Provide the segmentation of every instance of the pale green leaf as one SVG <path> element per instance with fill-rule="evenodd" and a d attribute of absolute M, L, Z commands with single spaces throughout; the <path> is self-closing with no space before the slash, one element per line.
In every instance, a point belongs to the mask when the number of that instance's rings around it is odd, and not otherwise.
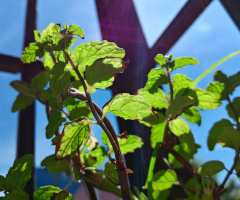
<path fill-rule="evenodd" d="M 221 100 L 226 99 L 227 95 L 225 88 L 225 84 L 224 83 L 216 82 L 212 82 L 214 83 L 210 83 L 207 88 L 206 90 L 210 92 L 215 95 L 215 97 L 219 100 Z"/>
<path fill-rule="evenodd" d="M 33 155 L 27 154 L 22 157 L 16 160 L 15 160 L 13 165 L 9 170 L 6 176 L 6 179 L 8 187 L 12 190 L 23 190 L 25 187 L 26 183 L 30 180 L 33 166 L 34 166 L 34 159 Z"/>
<path fill-rule="evenodd" d="M 159 65 L 160 66 L 164 66 L 162 65 L 166 64 L 166 57 L 162 54 L 157 54 L 154 59 Z"/>
<path fill-rule="evenodd" d="M 46 138 L 48 139 L 52 138 L 55 133 L 59 130 L 59 128 L 62 124 L 62 123 L 66 121 L 66 119 L 59 109 L 54 107 L 55 108 L 52 108 L 50 115 L 50 117 L 48 121 L 48 125 L 46 127 Z"/>
<path fill-rule="evenodd" d="M 185 75 L 183 74 L 177 74 L 173 76 L 173 80 L 172 83 L 173 81 L 174 96 L 178 93 L 177 92 L 183 88 L 190 88 L 193 82 L 194 81 Z"/>
<path fill-rule="evenodd" d="M 228 147 L 236 150 L 237 151 L 240 146 L 240 135 L 239 131 L 238 131 L 232 127 L 228 126 L 229 127 L 223 127 L 223 128 L 220 132 L 218 138 L 219 143 L 224 147 Z"/>
<path fill-rule="evenodd" d="M 169 67 L 171 70 L 171 71 L 176 69 L 179 68 L 189 65 L 195 65 L 199 64 L 198 60 L 194 59 L 196 58 L 190 57 L 180 57 L 182 58 L 177 58 L 173 60 L 169 66 Z"/>
<path fill-rule="evenodd" d="M 35 98 L 36 96 L 35 90 L 31 87 L 29 83 L 22 81 L 12 81 L 10 84 L 15 90 L 19 92 L 19 93 L 31 98 Z"/>
<path fill-rule="evenodd" d="M 106 58 L 104 59 L 100 59 L 96 61 L 91 65 L 90 66 L 86 66 L 85 77 L 90 87 L 91 86 L 92 87 L 104 89 L 112 85 L 115 78 L 114 74 L 115 75 L 117 73 L 122 73 L 126 67 L 121 58 Z"/>
<path fill-rule="evenodd" d="M 157 117 L 153 111 L 151 105 L 137 96 L 135 95 L 131 95 L 127 93 L 123 93 L 116 95 L 108 102 L 104 105 L 103 110 L 103 117 L 105 117 L 107 113 L 111 112 L 115 115 L 123 118 L 126 119 L 136 120 L 151 121 L 157 120 Z"/>
<path fill-rule="evenodd" d="M 194 155 L 196 153 L 197 153 L 198 148 L 202 147 L 201 146 L 195 143 L 195 141 L 192 133 L 190 131 L 189 133 L 180 135 L 178 138 L 180 142 L 180 144 L 183 148 L 184 152 L 189 153 L 187 154 Z"/>
<path fill-rule="evenodd" d="M 13 104 L 12 108 L 12 112 L 14 112 L 19 111 L 24 109 L 28 106 L 32 104 L 34 102 L 34 98 L 28 97 L 22 94 L 19 94 Z"/>
<path fill-rule="evenodd" d="M 187 120 L 192 123 L 197 123 L 200 127 L 201 123 L 201 116 L 199 110 L 198 110 L 194 107 L 193 106 L 189 108 L 182 113 L 183 118 L 184 117 L 186 117 Z"/>
<path fill-rule="evenodd" d="M 60 188 L 52 186 L 44 186 L 39 188 L 34 192 L 33 196 L 34 200 L 49 200 L 53 195 L 53 193 L 58 193 L 62 191 Z"/>
<path fill-rule="evenodd" d="M 225 169 L 225 165 L 220 161 L 209 161 L 205 163 L 198 169 L 198 172 L 205 176 L 209 175 L 211 176 L 215 175 L 221 171 Z"/>
<path fill-rule="evenodd" d="M 100 166 L 104 161 L 107 157 L 107 152 L 104 147 L 100 146 L 96 146 L 98 147 L 96 148 L 92 151 L 90 151 L 89 155 L 95 158 L 96 162 L 92 165 L 93 167 Z"/>
<path fill-rule="evenodd" d="M 6 200 L 29 200 L 29 196 L 28 193 L 24 192 L 26 191 L 20 190 L 14 190 L 10 193 L 6 194 L 5 198 L 3 199 Z"/>
<path fill-rule="evenodd" d="M 47 86 L 49 79 L 49 73 L 47 71 L 43 71 L 39 73 L 32 79 L 31 83 L 31 87 L 37 90 L 38 91 L 42 90 Z"/>
<path fill-rule="evenodd" d="M 209 133 L 208 140 L 208 146 L 209 150 L 213 151 L 214 147 L 218 141 L 218 138 L 220 133 L 224 127 L 229 127 L 233 128 L 233 126 L 230 121 L 226 119 L 222 119 L 221 121 L 215 123 L 211 129 Z"/>
<path fill-rule="evenodd" d="M 65 157 L 74 155 L 74 154 L 81 145 L 88 135 L 90 130 L 89 129 L 90 120 L 86 118 L 82 118 L 77 120 L 71 121 L 69 122 L 64 125 L 63 133 L 61 135 L 57 143 L 56 148 L 56 157 L 59 158 L 65 158 Z"/>
<path fill-rule="evenodd" d="M 168 108 L 168 102 L 167 97 L 163 90 L 159 89 L 161 88 L 156 88 L 154 89 L 149 90 L 143 89 L 139 89 L 136 94 L 137 95 L 138 95 L 145 101 L 151 105 L 152 107 L 157 109 Z"/>
<path fill-rule="evenodd" d="M 107 162 L 105 165 L 105 168 L 104 173 L 107 178 L 112 182 L 117 185 L 119 184 L 119 179 L 118 174 L 116 170 L 116 165 L 111 162 Z"/>
<path fill-rule="evenodd" d="M 181 118 L 179 117 L 169 122 L 169 127 L 172 132 L 177 136 L 182 136 L 180 135 L 188 134 L 190 131 L 189 126 L 186 121 Z"/>
<path fill-rule="evenodd" d="M 48 71 L 52 71 L 53 66 L 55 65 L 52 57 L 46 52 L 44 55 L 43 63 L 44 67 L 48 69 Z"/>
<path fill-rule="evenodd" d="M 113 43 L 106 41 L 98 42 L 100 41 L 94 41 L 96 42 L 90 41 L 92 42 L 82 43 L 83 44 L 77 46 L 74 51 L 73 54 L 73 59 L 75 64 L 78 65 L 78 69 L 81 71 L 84 71 L 86 66 L 89 65 L 89 66 L 93 64 L 93 62 L 100 58 L 111 57 L 116 57 L 123 58 L 125 55 L 125 51 L 117 46 L 115 43 Z"/>
<path fill-rule="evenodd" d="M 91 136 L 89 136 L 86 141 L 85 144 L 85 146 L 88 150 L 93 151 L 95 148 L 96 150 L 96 148 L 98 145 L 98 141 L 95 137 Z"/>
<path fill-rule="evenodd" d="M 70 25 L 70 26 L 67 30 L 73 34 L 74 35 L 78 36 L 82 38 L 84 38 L 84 32 L 79 26 L 75 25 Z"/>
<path fill-rule="evenodd" d="M 180 97 L 176 97 L 171 103 L 169 107 L 166 112 L 166 118 L 169 119 L 173 119 L 180 115 L 186 110 L 190 107 L 194 105 L 197 101 L 193 98 L 189 96 L 178 96 Z"/>
<path fill-rule="evenodd" d="M 21 56 L 21 61 L 24 63 L 28 63 L 35 62 L 37 57 L 41 58 L 44 54 L 44 53 L 38 45 L 37 43 L 30 43 L 28 47 L 26 47 Z"/>
<path fill-rule="evenodd" d="M 148 79 L 146 84 L 144 88 L 145 90 L 149 90 L 159 88 L 159 86 L 164 85 L 162 84 L 167 84 L 168 82 L 168 78 L 166 74 L 164 69 L 152 69 L 148 74 Z"/>

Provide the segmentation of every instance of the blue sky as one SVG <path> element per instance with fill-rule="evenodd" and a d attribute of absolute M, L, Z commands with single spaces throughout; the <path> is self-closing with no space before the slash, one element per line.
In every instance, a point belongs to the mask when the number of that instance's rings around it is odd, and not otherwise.
<path fill-rule="evenodd" d="M 195 79 L 210 66 L 227 55 L 235 51 L 239 50 L 240 42 L 239 31 L 227 13 L 218 0 L 212 2 L 209 6 L 173 47 L 167 54 L 174 54 L 175 57 L 188 56 L 194 57 L 200 61 L 199 66 L 189 66 L 175 71 L 175 73 L 183 73 L 189 76 L 190 78 Z M 96 12 L 95 3 L 93 0 L 84 1 L 74 0 L 66 4 L 66 0 L 50 0 L 52 1 L 40 0 L 37 7 L 38 12 L 37 29 L 41 31 L 51 22 L 72 24 L 76 24 L 82 27 L 86 36 L 84 42 L 92 40 L 101 40 L 101 35 Z M 18 94 L 8 85 L 11 81 L 20 79 L 20 74 L 16 75 L 0 72 L 1 95 L 0 104 L 1 115 L 0 118 L 0 141 L 1 145 L 0 164 L 0 174 L 5 175 L 15 159 L 17 124 L 17 113 L 11 113 L 11 106 Z M 133 0 L 148 44 L 150 48 L 186 1 L 181 0 L 164 1 Z M 0 53 L 20 57 L 23 46 L 23 40 L 26 0 L 18 1 L 11 0 L 1 2 L 0 13 L 1 20 L 0 25 L 3 29 L 0 33 Z M 228 169 L 230 168 L 233 160 L 234 152 L 228 148 L 221 148 L 218 144 L 213 152 L 209 152 L 206 146 L 207 136 L 212 124 L 223 118 L 228 118 L 225 108 L 226 104 L 224 102 L 221 107 L 215 110 L 202 112 L 202 126 L 189 125 L 194 135 L 196 142 L 202 146 L 195 158 L 202 162 L 209 160 L 219 160 L 223 161 Z M 54 147 L 51 146 L 51 141 L 45 139 L 45 127 L 47 123 L 44 107 L 37 102 L 36 133 L 36 156 L 35 160 L 37 167 L 44 157 L 54 152 Z M 223 64 L 217 68 L 228 75 L 232 75 L 240 70 L 240 56 L 236 56 Z M 110 91 L 100 91 L 93 95 L 93 100 L 101 106 L 110 99 L 111 95 Z M 212 73 L 199 82 L 198 87 L 205 89 L 210 82 L 213 81 Z M 94 129 L 95 135 L 101 133 L 100 129 Z M 115 126 L 116 128 L 116 119 L 111 116 Z M 234 94 L 239 94 L 240 90 L 238 88 Z M 225 173 L 224 171 L 220 177 L 220 180 Z M 78 40 L 79 44 L 82 41 Z"/>

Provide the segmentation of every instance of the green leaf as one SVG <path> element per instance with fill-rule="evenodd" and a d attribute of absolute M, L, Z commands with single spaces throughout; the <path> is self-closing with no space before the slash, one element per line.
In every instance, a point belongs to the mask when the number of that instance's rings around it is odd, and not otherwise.
<path fill-rule="evenodd" d="M 161 54 L 157 54 L 154 59 L 159 65 L 160 67 L 165 68 L 167 64 L 169 64 L 172 59 L 173 59 L 173 55 L 167 56 L 166 54 L 165 56 Z"/>
<path fill-rule="evenodd" d="M 240 135 L 239 131 L 238 131 L 232 127 L 228 126 L 229 127 L 223 127 L 223 128 L 220 132 L 218 138 L 219 143 L 224 147 L 227 147 L 235 149 L 237 151 L 240 146 Z"/>
<path fill-rule="evenodd" d="M 230 121 L 226 119 L 222 119 L 221 121 L 215 123 L 211 129 L 209 133 L 208 140 L 208 146 L 209 150 L 213 151 L 214 147 L 218 141 L 218 136 L 219 138 L 220 133 L 224 127 L 229 127 L 233 128 L 233 126 Z"/>
<path fill-rule="evenodd" d="M 51 72 L 53 67 L 55 64 L 52 57 L 46 52 L 44 55 L 43 64 L 45 68 L 47 68 L 48 71 Z"/>
<path fill-rule="evenodd" d="M 12 81 L 10 84 L 15 90 L 19 92 L 19 93 L 31 98 L 35 98 L 36 97 L 35 90 L 31 87 L 29 83 L 22 81 Z"/>
<path fill-rule="evenodd" d="M 228 112 L 228 115 L 235 121 L 239 120 L 237 121 L 239 121 L 240 111 L 240 97 L 236 97 L 236 99 L 235 97 L 232 103 L 234 107 L 234 109 L 237 115 L 238 115 L 238 119 L 237 120 L 235 115 L 236 114 L 234 114 L 232 109 L 229 103 L 226 108 Z"/>
<path fill-rule="evenodd" d="M 46 90 L 39 91 L 37 94 L 37 95 L 40 100 L 40 101 L 44 102 L 50 99 L 50 98 L 52 94 L 51 90 L 49 89 L 51 88 L 47 88 Z"/>
<path fill-rule="evenodd" d="M 166 118 L 169 119 L 173 119 L 180 115 L 186 110 L 190 107 L 194 105 L 197 101 L 196 100 L 189 96 L 178 96 L 180 97 L 176 97 L 171 103 L 169 107 L 166 112 Z"/>
<path fill-rule="evenodd" d="M 225 85 L 224 83 L 216 82 L 212 82 L 214 83 L 210 83 L 207 88 L 206 90 L 210 92 L 215 95 L 215 97 L 219 100 L 221 100 L 226 99 L 227 95 Z"/>
<path fill-rule="evenodd" d="M 26 183 L 30 180 L 32 171 L 32 168 L 34 164 L 34 159 L 33 155 L 27 154 L 26 155 L 16 160 L 15 160 L 13 165 L 9 170 L 7 176 L 6 174 L 6 179 L 8 187 L 12 190 L 23 190 L 25 187 Z"/>
<path fill-rule="evenodd" d="M 60 29 L 60 27 L 53 23 L 51 23 L 47 26 L 48 27 L 44 29 L 41 34 L 40 37 L 41 42 L 47 39 L 45 38 L 48 36 L 52 36 L 53 34 L 53 27 L 57 28 L 59 33 Z M 56 29 L 55 30 L 56 32 Z"/>
<path fill-rule="evenodd" d="M 125 55 L 125 51 L 117 46 L 115 43 L 113 43 L 106 41 L 98 42 L 100 41 L 94 41 L 96 42 L 90 41 L 92 42 L 82 43 L 83 44 L 77 46 L 74 51 L 73 54 L 73 59 L 75 64 L 78 65 L 78 69 L 81 71 L 84 71 L 86 66 L 89 65 L 89 66 L 93 64 L 94 62 L 95 61 L 100 58 L 111 57 L 116 57 L 123 58 Z"/>
<path fill-rule="evenodd" d="M 68 169 L 70 164 L 69 161 L 70 160 L 63 159 L 61 160 L 55 160 L 51 162 L 46 165 L 46 170 L 50 173 L 57 174 L 62 172 Z"/>
<path fill-rule="evenodd" d="M 195 65 L 199 64 L 199 61 L 192 57 L 180 57 L 182 58 L 177 58 L 173 60 L 169 66 L 169 67 L 171 70 L 172 71 L 178 68 L 179 68 L 189 65 Z"/>
<path fill-rule="evenodd" d="M 43 71 L 39 73 L 32 79 L 31 83 L 31 87 L 38 91 L 40 91 L 44 89 L 47 85 L 49 80 L 49 75 L 47 71 Z"/>
<path fill-rule="evenodd" d="M 221 171 L 225 169 L 225 165 L 220 161 L 209 161 L 205 163 L 198 169 L 198 172 L 205 176 L 207 175 L 210 176 L 208 175 L 212 176 L 215 175 Z"/>
<path fill-rule="evenodd" d="M 104 161 L 107 157 L 107 152 L 104 147 L 100 146 L 96 146 L 98 147 L 96 148 L 92 151 L 90 151 L 89 155 L 95 158 L 96 162 L 95 161 L 94 165 L 92 165 L 93 167 L 100 166 Z"/>
<path fill-rule="evenodd" d="M 119 142 L 120 149 L 123 155 L 124 154 L 131 153 L 135 151 L 135 149 L 140 148 L 142 147 L 143 143 L 143 142 L 141 138 L 135 135 L 127 135 L 127 138 L 118 138 Z"/>
<path fill-rule="evenodd" d="M 59 158 L 65 158 L 65 157 L 73 155 L 81 145 L 82 143 L 86 138 L 89 133 L 89 125 L 91 122 L 89 119 L 85 118 L 79 118 L 81 119 L 71 121 L 65 124 L 64 127 L 63 132 L 60 137 L 57 143 L 56 148 L 56 157 Z"/>
<path fill-rule="evenodd" d="M 229 77 L 227 83 L 227 88 L 229 93 L 232 94 L 232 93 L 235 89 L 236 87 L 240 85 L 240 72 L 237 73 Z"/>
<path fill-rule="evenodd" d="M 184 150 L 183 146 L 179 145 L 175 145 L 174 148 L 175 151 L 182 156 L 185 160 L 190 161 L 188 160 L 193 159 L 193 154 L 189 154 L 188 152 L 184 151 Z M 183 167 L 182 163 L 177 160 L 172 154 L 169 154 L 168 157 L 169 162 L 175 170 L 177 168 L 181 168 Z"/>
<path fill-rule="evenodd" d="M 100 59 L 96 61 L 91 65 L 90 66 L 86 66 L 85 77 L 90 87 L 92 87 L 104 89 L 112 85 L 115 78 L 115 74 L 118 73 L 122 73 L 125 69 L 126 67 L 121 58 L 106 58 L 104 59 Z"/>
<path fill-rule="evenodd" d="M 145 101 L 151 105 L 152 107 L 157 109 L 168 108 L 168 102 L 167 97 L 163 90 L 159 89 L 161 88 L 156 88 L 154 89 L 149 90 L 143 89 L 139 89 L 136 94 L 137 95 L 138 95 Z"/>
<path fill-rule="evenodd" d="M 62 123 L 66 121 L 66 119 L 59 109 L 57 108 L 52 108 L 50 115 L 49 122 L 48 120 L 48 125 L 46 127 L 46 138 L 48 139 L 52 138 L 55 133 L 59 130 L 59 128 L 62 124 Z"/>
<path fill-rule="evenodd" d="M 35 40 L 36 42 L 40 42 L 40 32 L 36 30 L 34 30 L 34 34 Z"/>
<path fill-rule="evenodd" d="M 104 173 L 107 178 L 112 182 L 117 185 L 119 185 L 119 179 L 118 174 L 116 170 L 116 165 L 111 162 L 107 162 L 105 165 L 105 168 Z"/>
<path fill-rule="evenodd" d="M 227 78 L 228 79 L 227 75 L 222 72 L 219 70 L 218 70 L 214 72 L 214 80 L 217 81 L 221 83 L 223 83 L 227 85 L 227 80 L 228 82 Z"/>
<path fill-rule="evenodd" d="M 0 191 L 3 191 L 8 189 L 7 186 L 7 182 L 5 177 L 0 175 Z"/>
<path fill-rule="evenodd" d="M 29 200 L 29 196 L 28 193 L 24 192 L 26 191 L 20 190 L 14 190 L 10 193 L 6 194 L 5 198 L 3 199 L 6 200 Z"/>
<path fill-rule="evenodd" d="M 89 107 L 86 102 L 82 101 L 81 102 L 76 100 L 76 98 L 71 97 L 67 97 L 64 101 L 62 105 L 62 106 L 66 107 L 69 112 L 69 115 L 70 119 L 76 119 L 81 117 L 85 117 L 92 118 L 92 114 L 89 108 Z"/>
<path fill-rule="evenodd" d="M 60 192 L 56 194 L 57 193 L 53 194 L 53 196 L 51 198 L 51 200 L 72 200 L 73 199 L 73 195 L 65 191 L 62 191 Z"/>
<path fill-rule="evenodd" d="M 21 61 L 24 63 L 28 63 L 35 62 L 37 57 L 41 58 L 42 56 L 43 58 L 44 53 L 40 47 L 39 47 L 37 43 L 30 43 L 28 47 L 26 47 L 21 56 Z"/>
<path fill-rule="evenodd" d="M 136 193 L 139 200 L 148 200 L 148 199 L 145 194 L 139 191 L 137 187 L 134 186 L 134 189 Z"/>
<path fill-rule="evenodd" d="M 165 117 L 162 113 L 158 112 L 157 113 L 159 118 L 156 122 L 156 124 L 153 124 L 151 130 L 151 144 L 152 148 L 156 148 L 155 147 L 158 142 L 162 142 L 163 140 L 164 133 L 165 129 L 165 125 L 166 121 L 165 122 Z"/>
<path fill-rule="evenodd" d="M 166 169 L 168 170 L 161 170 L 154 174 L 153 178 L 152 187 L 153 185 L 153 190 L 163 191 L 164 190 L 169 189 L 174 185 L 178 185 L 178 181 L 176 173 L 172 170 L 170 169 Z"/>
<path fill-rule="evenodd" d="M 52 186 L 45 186 L 38 188 L 34 193 L 33 195 L 34 199 L 35 200 L 45 200 L 49 199 L 50 200 L 50 199 L 53 195 L 54 193 L 58 193 L 62 191 L 60 188 Z"/>
<path fill-rule="evenodd" d="M 75 25 L 70 25 L 70 26 L 67 30 L 73 34 L 74 35 L 78 36 L 82 38 L 84 38 L 84 32 L 79 26 Z"/>
<path fill-rule="evenodd" d="M 63 62 L 57 62 L 59 63 L 55 64 L 52 70 L 50 84 L 50 88 L 51 88 L 53 92 L 53 96 L 56 98 L 57 102 L 62 102 L 62 99 L 61 94 L 64 95 L 66 95 L 67 87 L 69 86 L 71 82 L 70 80 L 71 74 L 66 68 L 66 64 Z"/>
<path fill-rule="evenodd" d="M 176 96 L 177 92 L 183 88 L 190 88 L 193 82 L 194 81 L 185 75 L 183 74 L 177 74 L 173 76 L 173 82 L 174 96 Z"/>
<path fill-rule="evenodd" d="M 192 133 L 190 132 L 187 134 L 183 134 L 178 137 L 178 138 L 180 142 L 180 144 L 183 148 L 184 152 L 185 152 L 192 156 L 196 153 L 197 153 L 197 149 L 201 147 L 200 145 L 196 144 Z"/>
<path fill-rule="evenodd" d="M 108 102 L 104 105 L 103 110 L 103 116 L 102 118 L 106 116 L 107 113 L 111 112 L 115 115 L 123 118 L 126 119 L 136 120 L 151 121 L 157 120 L 157 117 L 153 111 L 151 105 L 146 102 L 137 96 L 135 95 L 131 95 L 127 93 L 123 93 L 116 95 Z"/>
<path fill-rule="evenodd" d="M 145 90 L 149 90 L 153 89 L 153 90 L 164 84 L 167 84 L 168 82 L 168 78 L 166 74 L 164 69 L 152 69 L 148 74 L 148 79 L 146 84 L 144 88 Z"/>
<path fill-rule="evenodd" d="M 41 164 L 40 164 L 42 167 L 47 166 L 47 165 L 55 160 L 55 154 L 51 155 L 50 155 L 46 157 L 42 160 Z"/>
<path fill-rule="evenodd" d="M 186 119 L 190 122 L 194 124 L 195 123 L 197 123 L 200 127 L 201 123 L 201 116 L 199 110 L 198 111 L 195 107 L 191 107 L 189 108 L 182 113 L 182 116 L 185 117 L 186 117 Z"/>
<path fill-rule="evenodd" d="M 182 136 L 180 135 L 188 134 L 190 131 L 189 126 L 186 121 L 179 117 L 169 122 L 169 127 L 172 132 L 177 136 Z"/>
<path fill-rule="evenodd" d="M 19 94 L 16 99 L 14 103 L 13 104 L 12 108 L 12 112 L 14 112 L 25 109 L 26 107 L 30 105 L 34 102 L 34 98 L 28 97 L 22 94 Z"/>

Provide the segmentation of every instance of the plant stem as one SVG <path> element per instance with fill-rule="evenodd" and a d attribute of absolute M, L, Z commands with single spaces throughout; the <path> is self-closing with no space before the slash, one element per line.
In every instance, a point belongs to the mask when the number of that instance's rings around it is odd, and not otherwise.
<path fill-rule="evenodd" d="M 58 174 L 55 174 L 54 183 L 54 187 L 56 187 L 57 183 Z"/>
<path fill-rule="evenodd" d="M 119 179 L 121 187 L 122 195 L 124 200 L 130 200 L 130 193 L 128 181 L 128 177 L 125 164 L 120 149 L 113 138 L 112 135 L 105 125 L 103 123 L 99 117 L 94 107 L 93 102 L 91 98 L 91 96 L 87 89 L 86 83 L 85 82 L 77 67 L 75 65 L 69 54 L 65 51 L 64 52 L 72 66 L 73 70 L 75 70 L 75 71 L 79 78 L 83 86 L 88 103 L 92 113 L 98 123 L 105 132 L 107 135 L 114 150 L 116 159 L 116 167 L 119 177 Z"/>
<path fill-rule="evenodd" d="M 170 103 L 169 101 L 170 105 L 173 100 L 173 93 L 174 95 L 172 80 L 171 82 L 170 72 L 168 68 L 167 69 L 167 74 L 169 83 L 170 91 Z"/>
<path fill-rule="evenodd" d="M 238 114 L 234 106 L 229 97 L 229 95 L 227 95 L 227 101 L 228 101 L 231 108 L 235 117 L 235 120 L 237 124 L 237 128 L 240 133 L 240 129 L 239 118 Z"/>

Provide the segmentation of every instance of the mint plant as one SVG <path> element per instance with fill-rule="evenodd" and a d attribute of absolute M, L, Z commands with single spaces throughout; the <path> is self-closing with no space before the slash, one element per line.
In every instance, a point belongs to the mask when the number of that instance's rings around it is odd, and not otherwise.
<path fill-rule="evenodd" d="M 232 103 L 229 96 L 240 83 L 240 73 L 229 77 L 219 71 L 214 74 L 215 82 L 209 84 L 206 90 L 195 87 L 197 83 L 210 71 L 224 61 L 240 52 L 236 52 L 226 57 L 211 67 L 194 81 L 182 74 L 177 74 L 172 77 L 172 72 L 177 69 L 189 65 L 197 65 L 198 61 L 191 57 L 185 57 L 173 59 L 173 55 L 169 56 L 158 54 L 155 59 L 159 66 L 149 72 L 146 86 L 140 89 L 133 95 L 126 93 L 117 94 L 112 98 L 101 108 L 91 100 L 91 93 L 97 92 L 97 89 L 106 89 L 112 85 L 117 73 L 123 73 L 129 62 L 122 60 L 126 53 L 114 43 L 106 41 L 100 42 L 99 41 L 83 43 L 71 49 L 77 37 L 84 38 L 84 31 L 76 25 L 67 26 L 53 23 L 41 32 L 34 31 L 36 43 L 31 43 L 24 51 L 20 60 L 25 63 L 30 63 L 43 58 L 44 71 L 35 76 L 30 83 L 19 81 L 12 81 L 11 86 L 19 92 L 12 108 L 13 112 L 23 109 L 32 103 L 36 99 L 46 106 L 46 111 L 48 118 L 48 124 L 46 128 L 46 138 L 51 139 L 56 148 L 55 153 L 46 157 L 41 164 L 49 173 L 57 174 L 63 172 L 70 176 L 70 183 L 64 188 L 56 188 L 56 179 L 54 185 L 41 187 L 36 190 L 33 197 L 35 200 L 56 199 L 72 199 L 72 195 L 67 192 L 73 181 L 86 185 L 91 199 L 97 199 L 93 187 L 113 193 L 125 200 L 132 199 L 167 199 L 170 189 L 175 185 L 182 187 L 189 199 L 219 199 L 225 191 L 224 186 L 235 169 L 238 177 L 240 168 L 239 153 L 240 149 L 239 100 L 238 96 Z M 144 141 L 139 137 L 125 132 L 120 135 L 116 134 L 110 121 L 107 116 L 109 112 L 126 120 L 137 120 L 141 123 L 151 128 L 151 145 L 154 150 L 149 167 L 148 177 L 144 187 L 148 193 L 148 198 L 135 187 L 136 196 L 129 190 L 128 173 L 134 173 L 131 169 L 127 169 L 122 155 L 142 147 Z M 201 124 L 200 110 L 219 108 L 223 100 L 228 101 L 227 111 L 229 115 L 235 122 L 224 119 L 216 123 L 210 131 L 208 141 L 208 146 L 211 151 L 217 142 L 236 151 L 236 156 L 233 162 L 232 168 L 228 170 L 221 161 L 210 161 L 203 164 L 199 169 L 195 169 L 190 162 L 200 145 L 196 144 L 192 133 L 187 122 Z M 30 178 L 34 160 L 32 155 L 27 155 L 20 159 L 16 160 L 6 176 L 0 176 L 0 190 L 5 192 L 5 199 L 29 199 L 28 194 L 23 191 L 26 183 Z M 161 146 L 170 154 L 165 162 L 168 169 L 154 172 L 157 153 Z M 175 170 L 183 167 L 188 170 L 192 177 L 187 183 L 182 182 Z M 92 126 L 99 126 L 104 130 L 101 134 L 103 145 L 99 144 L 92 132 Z M 214 180 L 213 176 L 223 170 L 227 170 L 227 175 L 220 185 Z M 165 84 L 169 86 L 170 93 L 166 94 L 160 87 Z M 99 168 L 107 157 L 108 159 L 103 170 L 99 170 Z"/>

